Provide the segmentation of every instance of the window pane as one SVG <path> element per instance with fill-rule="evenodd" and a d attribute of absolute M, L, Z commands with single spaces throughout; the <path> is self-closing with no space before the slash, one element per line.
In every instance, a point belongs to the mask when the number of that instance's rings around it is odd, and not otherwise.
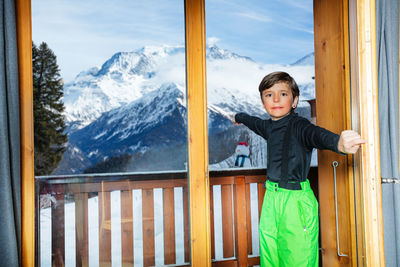
<path fill-rule="evenodd" d="M 188 231 L 186 164 L 187 147 L 184 2 L 176 0 L 128 1 L 108 1 L 32 0 L 35 109 L 35 169 L 36 181 L 39 185 L 40 223 L 40 257 L 42 266 L 49 266 L 63 263 L 67 266 L 84 265 L 97 266 L 103 263 L 119 266 L 126 263 L 144 265 L 184 264 L 189 262 Z"/>
<path fill-rule="evenodd" d="M 265 119 L 269 118 L 261 102 L 258 86 L 264 76 L 275 71 L 286 71 L 296 80 L 300 90 L 300 101 L 296 112 L 311 120 L 311 103 L 315 102 L 314 67 L 313 2 L 309 0 L 305 1 L 232 1 L 206 0 L 207 68 L 208 111 L 209 121 L 209 153 L 210 169 L 215 171 L 215 175 L 222 170 L 229 170 L 230 175 L 258 177 L 260 182 L 246 183 L 247 226 L 248 232 L 248 257 L 259 256 L 258 230 L 259 206 L 263 198 L 262 182 L 265 181 L 265 169 L 267 165 L 267 143 L 263 138 L 255 134 L 244 126 L 235 126 L 230 119 L 233 114 L 243 112 Z M 229 224 L 229 216 L 223 215 L 239 211 L 225 211 L 225 207 L 236 209 L 220 203 L 228 194 L 224 193 L 224 185 L 220 185 L 216 182 L 212 182 L 214 186 L 213 196 L 214 222 L 212 230 L 215 244 L 214 259 L 218 261 L 237 256 L 227 252 L 228 248 L 235 245 L 234 238 L 228 241 L 223 237 L 235 230 L 225 229 Z M 315 153 L 312 164 L 317 164 Z"/>

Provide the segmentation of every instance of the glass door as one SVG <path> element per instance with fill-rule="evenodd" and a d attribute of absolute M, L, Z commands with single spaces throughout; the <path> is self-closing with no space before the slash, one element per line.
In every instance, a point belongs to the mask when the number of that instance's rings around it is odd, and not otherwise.
<path fill-rule="evenodd" d="M 141 266 L 184 265 L 190 263 L 187 167 L 187 134 L 185 20 L 184 1 L 112 1 L 56 1 L 32 0 L 34 104 L 35 116 L 35 163 L 37 191 L 37 226 L 39 239 L 37 253 L 41 266 Z M 52 128 L 51 122 L 55 120 L 60 123 Z"/>

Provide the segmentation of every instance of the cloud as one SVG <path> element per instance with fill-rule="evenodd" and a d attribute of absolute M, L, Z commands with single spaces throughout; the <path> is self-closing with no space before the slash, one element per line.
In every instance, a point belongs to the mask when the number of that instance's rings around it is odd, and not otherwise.
<path fill-rule="evenodd" d="M 217 37 L 208 37 L 207 40 L 207 45 L 212 46 L 217 44 L 217 43 L 220 39 Z"/>
<path fill-rule="evenodd" d="M 244 12 L 236 13 L 236 15 L 241 17 L 253 20 L 260 22 L 270 22 L 271 20 L 271 19 L 267 17 L 267 16 L 263 14 L 259 14 L 254 12 L 251 12 L 247 11 L 249 12 Z"/>

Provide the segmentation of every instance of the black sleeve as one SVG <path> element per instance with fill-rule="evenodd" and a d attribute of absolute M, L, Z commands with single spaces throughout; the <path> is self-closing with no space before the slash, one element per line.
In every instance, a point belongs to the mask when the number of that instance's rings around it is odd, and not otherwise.
<path fill-rule="evenodd" d="M 338 144 L 340 136 L 328 130 L 313 124 L 306 119 L 302 118 L 295 123 L 295 127 L 296 134 L 298 138 L 304 145 L 310 149 L 315 148 L 323 150 L 323 149 L 327 149 L 343 155 L 345 155 L 338 150 Z"/>
<path fill-rule="evenodd" d="M 235 121 L 238 123 L 242 123 L 255 133 L 261 136 L 265 139 L 268 139 L 270 131 L 268 120 L 264 120 L 257 117 L 251 116 L 245 113 L 237 113 L 235 116 Z"/>

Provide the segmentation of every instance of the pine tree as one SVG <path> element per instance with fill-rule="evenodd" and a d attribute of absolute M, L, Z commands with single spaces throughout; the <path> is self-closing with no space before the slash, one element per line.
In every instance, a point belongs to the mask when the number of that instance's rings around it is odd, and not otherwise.
<path fill-rule="evenodd" d="M 55 55 L 44 41 L 38 48 L 33 42 L 32 46 L 33 68 L 33 84 L 34 116 L 34 141 L 35 175 L 45 175 L 50 174 L 58 165 L 62 158 L 62 156 L 66 149 L 65 145 L 67 141 L 67 135 L 65 131 L 66 128 L 63 115 L 64 105 L 61 100 L 63 96 L 63 82 L 60 75 L 60 72 Z"/>

